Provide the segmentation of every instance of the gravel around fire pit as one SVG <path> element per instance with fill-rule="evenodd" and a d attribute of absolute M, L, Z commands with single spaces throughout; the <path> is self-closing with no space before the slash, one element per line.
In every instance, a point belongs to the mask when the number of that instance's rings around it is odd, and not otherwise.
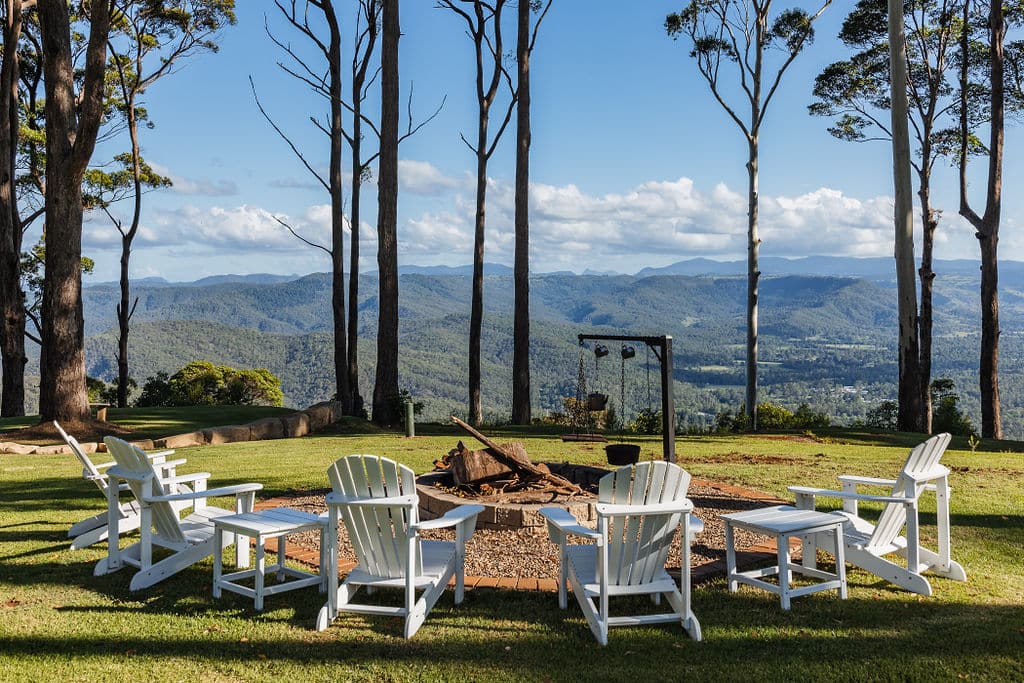
<path fill-rule="evenodd" d="M 548 540 L 546 533 L 537 533 L 526 530 L 499 531 L 478 529 L 466 546 L 466 575 L 473 576 L 557 579 L 558 565 L 558 548 Z M 762 507 L 764 503 L 732 495 L 710 487 L 691 485 L 688 495 L 695 505 L 695 514 L 704 522 L 705 531 L 697 536 L 691 548 L 691 566 L 695 567 L 725 557 L 724 523 L 720 518 L 721 514 Z M 318 513 L 326 511 L 324 493 L 297 496 L 286 503 L 288 507 Z M 738 550 L 765 542 L 768 538 L 735 528 L 735 543 Z M 311 532 L 289 536 L 289 543 L 308 549 L 319 549 L 319 535 Z M 339 556 L 342 561 L 354 561 L 355 557 L 344 526 L 339 527 Z M 452 540 L 455 532 L 447 530 L 424 532 L 424 538 Z M 680 565 L 678 534 L 667 561 L 669 568 Z"/>

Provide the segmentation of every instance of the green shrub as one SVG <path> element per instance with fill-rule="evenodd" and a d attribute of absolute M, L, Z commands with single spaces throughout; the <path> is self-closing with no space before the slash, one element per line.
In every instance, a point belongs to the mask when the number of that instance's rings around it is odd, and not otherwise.
<path fill-rule="evenodd" d="M 931 395 L 933 407 L 932 428 L 933 433 L 947 432 L 957 436 L 977 436 L 976 430 L 969 417 L 963 414 L 959 407 L 960 396 L 956 392 L 953 380 L 946 378 L 937 378 L 931 382 Z"/>
<path fill-rule="evenodd" d="M 887 400 L 882 402 L 867 412 L 864 424 L 867 428 L 889 431 L 895 431 L 897 427 L 898 404 L 895 401 Z"/>
<path fill-rule="evenodd" d="M 662 433 L 662 412 L 645 409 L 640 411 L 634 420 L 629 426 L 632 433 L 643 434 L 653 435 Z"/>
<path fill-rule="evenodd" d="M 142 393 L 136 405 L 141 407 L 162 406 L 241 405 L 264 405 L 279 406 L 283 404 L 283 394 L 280 379 L 264 368 L 242 370 L 226 366 L 217 366 L 207 361 L 192 361 L 169 377 L 165 372 L 158 372 L 156 376 L 148 378 L 143 387 Z"/>
<path fill-rule="evenodd" d="M 793 429 L 818 429 L 831 426 L 831 419 L 826 413 L 813 411 L 807 403 L 801 403 L 794 414 Z"/>
<path fill-rule="evenodd" d="M 808 404 L 804 403 L 800 405 L 795 413 L 784 407 L 770 402 L 758 403 L 757 424 L 759 430 L 793 430 L 800 429 L 804 430 L 831 426 L 831 420 L 827 414 L 813 411 Z M 750 421 L 745 411 L 745 407 L 741 406 L 735 415 L 730 411 L 722 411 L 716 417 L 714 430 L 718 433 L 739 433 L 749 431 Z"/>
<path fill-rule="evenodd" d="M 144 382 L 141 393 L 135 404 L 138 407 L 154 407 L 171 406 L 175 405 L 173 401 L 174 397 L 170 386 L 168 373 L 159 370 L 156 375 L 150 377 Z"/>
<path fill-rule="evenodd" d="M 795 416 L 792 412 L 784 407 L 768 402 L 758 404 L 757 415 L 757 427 L 761 430 L 780 430 L 792 428 Z"/>
<path fill-rule="evenodd" d="M 405 404 L 409 401 L 413 401 L 413 409 L 414 416 L 419 415 L 422 411 L 425 405 L 423 401 L 418 402 L 413 400 L 410 392 L 406 389 L 400 389 L 399 394 L 391 396 L 388 399 L 391 405 L 392 413 L 397 416 L 400 421 L 404 423 L 406 415 L 406 411 Z"/>
<path fill-rule="evenodd" d="M 88 397 L 88 402 L 93 403 L 100 402 L 103 392 L 107 389 L 107 385 L 102 380 L 87 376 L 86 379 L 86 385 Z"/>

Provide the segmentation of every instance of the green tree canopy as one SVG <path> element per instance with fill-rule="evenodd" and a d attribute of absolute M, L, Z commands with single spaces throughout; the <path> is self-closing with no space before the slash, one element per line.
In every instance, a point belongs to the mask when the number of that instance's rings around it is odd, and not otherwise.
<path fill-rule="evenodd" d="M 189 363 L 169 377 L 164 372 L 148 378 L 144 385 L 138 404 L 142 406 L 173 405 L 264 405 L 279 406 L 283 404 L 283 394 L 280 379 L 265 368 L 249 369 L 245 370 L 215 365 L 209 361 L 197 360 Z"/>

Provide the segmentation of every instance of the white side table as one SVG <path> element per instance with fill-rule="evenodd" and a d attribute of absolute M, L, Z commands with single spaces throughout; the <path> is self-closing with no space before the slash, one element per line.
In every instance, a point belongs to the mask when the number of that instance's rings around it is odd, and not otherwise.
<path fill-rule="evenodd" d="M 264 596 L 314 585 L 318 585 L 322 593 L 326 587 L 326 574 L 324 570 L 325 550 L 322 536 L 327 521 L 316 515 L 288 508 L 277 508 L 215 518 L 215 548 L 223 547 L 222 541 L 224 532 L 236 534 L 236 543 L 244 542 L 238 537 L 249 537 L 255 541 L 256 568 L 222 574 L 222 553 L 214 552 L 213 587 L 213 597 L 221 597 L 221 591 L 226 590 L 254 598 L 257 612 L 263 609 Z M 291 534 L 306 531 L 318 531 L 321 535 L 320 573 L 316 574 L 291 568 L 285 566 L 286 537 Z M 264 548 L 265 540 L 277 537 L 277 562 L 269 567 L 265 567 Z M 276 572 L 279 584 L 265 587 L 265 575 L 267 570 Z M 237 581 L 255 578 L 254 588 L 242 585 Z"/>
<path fill-rule="evenodd" d="M 728 585 L 730 592 L 736 592 L 738 582 L 754 586 L 780 595 L 782 608 L 788 610 L 792 598 L 824 590 L 838 589 L 841 598 L 846 600 L 847 594 L 842 529 L 845 518 L 840 515 L 782 505 L 722 515 L 725 524 Z M 734 541 L 734 527 L 765 535 L 776 536 L 778 562 L 776 566 L 746 571 L 737 571 Z M 791 537 L 811 537 L 821 533 L 834 533 L 836 553 L 836 574 L 815 569 L 815 558 L 804 557 L 802 566 L 790 563 L 789 542 Z M 824 581 L 794 589 L 790 586 L 793 571 Z M 762 578 L 778 575 L 778 584 L 770 583 Z"/>

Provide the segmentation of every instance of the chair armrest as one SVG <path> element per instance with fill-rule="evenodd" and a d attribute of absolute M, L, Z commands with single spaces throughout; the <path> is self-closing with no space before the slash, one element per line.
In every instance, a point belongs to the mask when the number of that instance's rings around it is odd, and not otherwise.
<path fill-rule="evenodd" d="M 691 535 L 703 533 L 705 526 L 703 520 L 693 514 L 689 514 L 689 531 Z"/>
<path fill-rule="evenodd" d="M 452 527 L 464 522 L 474 517 L 484 510 L 484 506 L 476 504 L 468 504 L 466 505 L 461 505 L 448 511 L 441 517 L 431 520 L 421 521 L 414 525 L 411 525 L 414 529 L 419 530 L 436 529 Z"/>
<path fill-rule="evenodd" d="M 896 480 L 890 479 L 857 476 L 855 475 L 841 475 L 837 478 L 841 483 L 857 484 L 875 486 L 886 486 L 891 487 L 896 484 Z"/>
<path fill-rule="evenodd" d="M 94 466 L 97 470 L 111 467 L 115 465 L 117 461 L 109 461 L 111 462 L 106 462 L 98 464 L 94 464 Z"/>
<path fill-rule="evenodd" d="M 147 458 L 151 460 L 155 458 L 166 458 L 166 457 L 174 454 L 176 450 L 171 449 L 167 450 L 152 452 L 146 454 Z"/>
<path fill-rule="evenodd" d="M 163 470 L 173 469 L 180 465 L 187 463 L 187 459 L 181 458 L 183 459 L 167 460 L 160 462 L 154 462 L 153 465 L 156 468 L 165 469 Z"/>
<path fill-rule="evenodd" d="M 919 473 L 907 473 L 906 476 L 917 483 L 921 483 L 928 482 L 948 476 L 950 472 L 948 468 L 942 465 L 937 464 L 927 472 Z"/>
<path fill-rule="evenodd" d="M 159 496 L 147 497 L 143 498 L 147 502 L 169 502 L 211 497 L 234 495 L 257 491 L 263 489 L 263 485 L 258 483 L 248 483 L 194 492 L 190 492 Z"/>
<path fill-rule="evenodd" d="M 885 503 L 911 503 L 917 500 L 913 497 L 895 496 L 888 496 L 861 494 L 845 491 L 821 489 L 798 486 L 788 486 L 788 490 L 794 494 L 837 498 L 850 500 L 880 502 Z"/>
<path fill-rule="evenodd" d="M 641 514 L 661 514 L 692 511 L 694 507 L 693 503 L 687 499 L 667 503 L 647 504 L 640 505 L 599 503 L 594 506 L 598 514 L 608 516 L 621 516 Z"/>
<path fill-rule="evenodd" d="M 562 535 L 569 534 L 599 541 L 603 538 L 600 532 L 580 525 L 574 516 L 566 510 L 562 508 L 552 507 L 540 508 L 538 512 L 546 519 L 550 527 L 552 526 L 558 530 Z"/>
<path fill-rule="evenodd" d="M 353 497 L 338 493 L 331 493 L 326 496 L 325 502 L 329 505 L 366 506 L 414 506 L 418 505 L 418 496 L 414 494 L 410 495 L 383 497 Z"/>

